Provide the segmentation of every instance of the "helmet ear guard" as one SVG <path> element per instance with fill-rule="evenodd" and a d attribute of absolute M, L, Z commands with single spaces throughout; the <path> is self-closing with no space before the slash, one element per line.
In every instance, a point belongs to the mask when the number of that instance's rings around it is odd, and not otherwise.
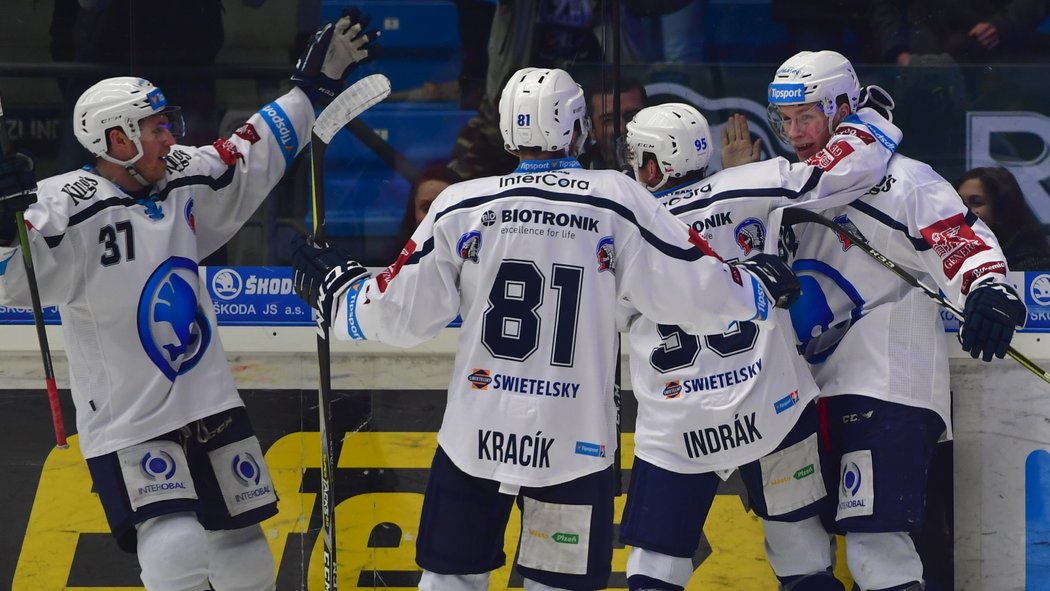
<path fill-rule="evenodd" d="M 179 107 L 169 106 L 163 93 L 146 79 L 131 77 L 117 77 L 103 80 L 88 88 L 79 98 L 74 108 L 74 135 L 84 148 L 96 156 L 117 164 L 129 166 L 141 158 L 143 152 L 141 142 L 141 120 L 152 115 L 165 114 L 168 118 L 168 128 L 174 137 L 180 137 L 186 128 Z M 107 137 L 108 131 L 114 128 L 120 128 L 137 148 L 137 154 L 129 160 L 120 160 L 110 155 Z"/>
<path fill-rule="evenodd" d="M 504 88 L 499 103 L 500 129 L 505 149 L 511 152 L 526 148 L 552 152 L 566 150 L 574 157 L 582 149 L 590 130 L 583 90 L 568 73 L 559 69 L 525 68 L 514 73 Z"/>
<path fill-rule="evenodd" d="M 666 103 L 641 110 L 627 126 L 627 132 L 624 144 L 624 160 L 637 171 L 643 167 L 646 153 L 652 154 L 661 170 L 662 178 L 655 186 L 646 186 L 652 192 L 660 191 L 670 179 L 682 177 L 691 172 L 705 169 L 710 161 L 711 135 L 709 124 L 702 114 L 690 105 L 682 103 Z"/>

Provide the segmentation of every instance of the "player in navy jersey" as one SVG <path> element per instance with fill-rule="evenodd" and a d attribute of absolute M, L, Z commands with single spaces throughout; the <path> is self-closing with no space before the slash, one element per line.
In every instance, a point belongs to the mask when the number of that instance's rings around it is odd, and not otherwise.
<path fill-rule="evenodd" d="M 838 494 L 834 519 L 837 530 L 845 534 L 847 562 L 861 590 L 921 590 L 924 569 L 908 532 L 918 529 L 924 520 L 927 471 L 932 451 L 939 438 L 952 438 L 947 345 L 937 306 L 921 292 L 901 282 L 846 237 L 814 225 L 797 234 L 799 243 L 793 265 L 803 284 L 803 297 L 791 311 L 793 324 L 826 406 L 831 450 L 838 462 L 838 479 L 828 484 Z M 1005 354 L 1016 326 L 1024 325 L 1025 307 L 1006 278 L 1006 260 L 991 230 L 962 204 L 952 186 L 927 165 L 898 153 L 890 159 L 885 176 L 856 201 L 827 210 L 824 215 L 858 234 L 902 269 L 965 309 L 960 339 L 964 350 L 987 361 Z M 894 104 L 872 86 L 862 91 L 849 60 L 834 51 L 800 52 L 778 68 L 768 91 L 771 122 L 802 161 L 826 147 L 833 118 L 865 99 L 890 116 Z M 791 551 L 796 540 L 785 538 L 774 542 L 775 551 Z"/>
<path fill-rule="evenodd" d="M 93 85 L 76 101 L 74 135 L 97 158 L 96 165 L 35 182 L 31 159 L 18 153 L 0 160 L 0 302 L 28 307 L 30 300 L 23 257 L 17 242 L 14 211 L 23 211 L 42 302 L 59 308 L 77 419 L 78 441 L 113 533 L 122 549 L 137 553 L 143 582 L 148 591 L 262 591 L 275 588 L 275 563 L 259 522 L 275 514 L 277 498 L 265 460 L 236 388 L 218 334 L 213 305 L 199 277 L 198 262 L 222 246 L 247 221 L 310 138 L 315 104 L 336 95 L 349 68 L 367 57 L 373 33 L 365 32 L 356 12 L 321 28 L 291 77 L 297 87 L 254 113 L 231 137 L 200 148 L 176 144 L 182 130 L 180 111 L 149 81 L 132 77 L 109 78 Z"/>
<path fill-rule="evenodd" d="M 613 393 L 618 340 L 617 309 L 625 301 L 655 322 L 687 325 L 699 332 L 721 332 L 734 321 L 766 322 L 775 301 L 786 306 L 796 294 L 784 264 L 772 254 L 735 266 L 712 253 L 705 240 L 655 202 L 648 193 L 621 172 L 584 170 L 575 158 L 588 130 L 583 91 L 563 70 L 526 68 L 512 75 L 500 100 L 500 124 L 506 148 L 521 161 L 512 174 L 458 183 L 442 191 L 394 264 L 373 278 L 342 253 L 298 240 L 293 258 L 296 287 L 340 339 L 372 339 L 408 347 L 432 338 L 460 313 L 463 320 L 444 416 L 423 507 L 415 560 L 425 570 L 419 588 L 446 591 L 488 589 L 489 572 L 504 564 L 504 532 L 514 503 L 523 511 L 518 566 L 528 590 L 605 588 L 611 568 L 615 475 L 613 460 L 618 444 Z"/>
<path fill-rule="evenodd" d="M 798 354 L 787 311 L 775 311 L 776 323 L 737 323 L 719 333 L 699 334 L 630 313 L 632 387 L 639 404 L 635 438 L 635 461 L 620 533 L 622 543 L 632 546 L 627 572 L 630 589 L 681 591 L 693 576 L 693 557 L 720 481 L 739 467 L 754 511 L 762 518 L 768 537 L 792 537 L 794 553 L 769 554 L 770 563 L 784 587 L 796 591 L 841 591 L 843 587 L 831 573 L 833 558 L 820 515 L 830 501 L 822 475 L 827 466 L 818 442 L 817 389 L 806 363 Z M 772 234 L 766 219 L 776 208 L 822 200 L 826 203 L 846 203 L 860 196 L 881 178 L 902 134 L 894 125 L 869 108 L 838 116 L 829 146 L 798 165 L 781 158 L 734 167 L 706 177 L 712 146 L 710 127 L 702 114 L 688 104 L 670 103 L 643 109 L 627 126 L 626 148 L 637 180 L 663 205 L 698 232 L 719 254 L 730 261 L 745 260 L 777 247 L 777 233 Z"/>

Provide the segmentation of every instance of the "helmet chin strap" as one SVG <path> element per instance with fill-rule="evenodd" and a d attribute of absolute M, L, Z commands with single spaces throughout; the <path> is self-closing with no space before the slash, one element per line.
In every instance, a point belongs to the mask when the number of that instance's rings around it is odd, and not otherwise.
<path fill-rule="evenodd" d="M 132 164 L 127 164 L 125 168 L 133 179 L 138 183 L 144 187 L 149 187 L 152 183 L 146 180 Z"/>
<path fill-rule="evenodd" d="M 125 160 L 121 160 L 113 157 L 108 152 L 104 152 L 98 155 L 104 159 L 115 164 L 122 165 L 133 179 L 139 184 L 144 187 L 148 187 L 152 184 L 144 178 L 138 170 L 133 165 L 142 158 L 144 152 L 140 140 L 134 137 L 133 142 L 137 150 L 136 155 L 129 159 Z"/>

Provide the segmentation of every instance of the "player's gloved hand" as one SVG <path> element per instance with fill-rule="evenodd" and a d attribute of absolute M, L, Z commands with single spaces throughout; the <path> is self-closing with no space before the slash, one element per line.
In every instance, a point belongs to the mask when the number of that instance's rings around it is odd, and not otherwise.
<path fill-rule="evenodd" d="M 800 282 L 789 266 L 776 255 L 765 253 L 759 253 L 748 259 L 735 263 L 739 267 L 745 269 L 759 280 L 776 307 L 787 309 L 798 299 L 801 291 Z"/>
<path fill-rule="evenodd" d="M 315 105 L 326 106 L 343 88 L 345 79 L 351 69 L 373 57 L 378 47 L 375 42 L 381 33 L 377 29 L 367 30 L 370 19 L 355 7 L 345 10 L 339 21 L 325 24 L 314 34 L 302 56 L 297 60 L 291 80 L 307 94 Z"/>
<path fill-rule="evenodd" d="M 892 111 L 895 107 L 895 103 L 887 91 L 876 85 L 869 85 L 861 89 L 858 102 L 858 108 L 872 108 L 884 118 L 891 122 L 893 121 Z"/>
<path fill-rule="evenodd" d="M 17 240 L 17 230 L 15 214 L 26 210 L 31 205 L 37 201 L 35 168 L 33 159 L 25 153 L 15 153 L 0 159 L 0 246 L 9 246 Z"/>
<path fill-rule="evenodd" d="M 1004 283 L 985 283 L 974 289 L 967 298 L 964 310 L 964 318 L 959 337 L 963 350 L 969 353 L 974 360 L 980 355 L 985 362 L 991 361 L 993 356 L 1003 358 L 1007 351 L 1016 327 L 1024 326 L 1027 311 L 1026 307 L 1012 287 Z"/>
<path fill-rule="evenodd" d="M 292 242 L 293 287 L 296 293 L 318 312 L 317 326 L 329 325 L 333 318 L 332 307 L 336 299 L 352 281 L 367 274 L 367 270 L 338 248 L 316 246 L 307 236 L 297 236 Z"/>

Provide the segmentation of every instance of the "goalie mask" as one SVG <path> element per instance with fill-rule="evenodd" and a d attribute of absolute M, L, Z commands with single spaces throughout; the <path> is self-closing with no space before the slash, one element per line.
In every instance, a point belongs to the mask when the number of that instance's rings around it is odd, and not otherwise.
<path fill-rule="evenodd" d="M 179 107 L 169 106 L 161 90 L 145 79 L 132 77 L 117 77 L 103 80 L 92 86 L 81 95 L 74 108 L 74 134 L 83 147 L 96 156 L 117 164 L 129 167 L 141 157 L 143 152 L 141 141 L 141 120 L 152 115 L 167 114 L 170 133 L 177 138 L 183 136 L 184 126 Z M 120 128 L 134 144 L 137 150 L 137 155 L 126 161 L 119 160 L 108 154 L 107 131 L 113 128 Z"/>
<path fill-rule="evenodd" d="M 834 51 L 825 50 L 815 52 L 803 51 L 786 60 L 777 70 L 767 92 L 768 103 L 767 112 L 771 127 L 781 139 L 787 142 L 782 116 L 778 107 L 783 106 L 817 103 L 822 112 L 828 119 L 829 131 L 833 130 L 833 118 L 840 100 L 847 101 L 850 112 L 856 112 L 861 88 L 855 71 L 848 59 Z"/>
<path fill-rule="evenodd" d="M 582 88 L 564 71 L 559 69 L 525 68 L 514 73 L 504 88 L 499 103 L 500 129 L 506 151 L 514 152 L 523 148 L 528 148 L 552 152 L 566 150 L 569 156 L 575 157 L 580 153 L 590 127 L 586 115 L 586 104 Z"/>
<path fill-rule="evenodd" d="M 642 109 L 626 127 L 625 159 L 634 169 L 636 179 L 640 179 L 639 170 L 643 167 L 646 153 L 653 154 L 663 176 L 657 185 L 646 187 L 652 192 L 659 191 L 670 179 L 682 177 L 691 172 L 706 169 L 710 160 L 711 134 L 708 122 L 697 109 L 685 103 L 668 103 Z"/>

